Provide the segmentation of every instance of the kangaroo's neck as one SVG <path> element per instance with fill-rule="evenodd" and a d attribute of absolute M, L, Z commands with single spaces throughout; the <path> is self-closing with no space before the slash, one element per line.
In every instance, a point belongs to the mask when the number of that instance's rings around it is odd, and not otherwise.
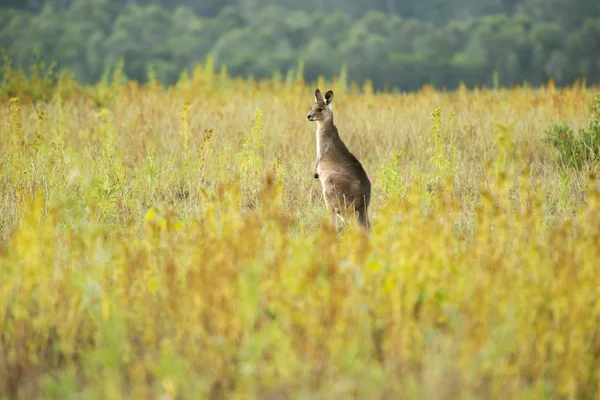
<path fill-rule="evenodd" d="M 333 121 L 333 116 L 329 119 L 324 121 L 317 121 L 317 128 L 316 132 L 317 140 L 321 139 L 319 138 L 333 137 L 337 136 L 337 129 Z"/>
<path fill-rule="evenodd" d="M 317 121 L 316 140 L 316 145 L 317 159 L 320 159 L 324 154 L 328 153 L 331 148 L 336 145 L 335 143 L 339 142 L 339 137 L 337 129 L 334 123 L 332 118 L 324 121 Z"/>

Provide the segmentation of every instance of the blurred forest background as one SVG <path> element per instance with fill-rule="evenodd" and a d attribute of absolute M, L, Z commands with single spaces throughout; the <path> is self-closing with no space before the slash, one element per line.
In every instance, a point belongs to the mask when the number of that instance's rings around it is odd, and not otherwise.
<path fill-rule="evenodd" d="M 107 69 L 124 60 L 124 69 L 128 78 L 144 81 L 148 79 L 150 66 L 157 79 L 166 84 L 175 83 L 186 69 L 190 71 L 209 56 L 213 56 L 216 67 L 225 63 L 230 74 L 260 78 L 294 69 L 303 60 L 305 79 L 314 81 L 319 75 L 336 76 L 345 63 L 349 79 L 360 82 L 370 78 L 375 88 L 394 87 L 409 91 L 427 84 L 453 89 L 463 82 L 468 86 L 501 84 L 508 85 L 527 83 L 537 85 L 552 79 L 559 85 L 569 84 L 584 78 L 589 83 L 600 82 L 600 0 L 302 0 L 0 0 L 0 45 L 18 66 L 25 67 L 31 62 L 35 48 L 43 60 L 57 62 L 59 67 L 71 70 L 79 81 L 92 83 L 99 80 Z"/>

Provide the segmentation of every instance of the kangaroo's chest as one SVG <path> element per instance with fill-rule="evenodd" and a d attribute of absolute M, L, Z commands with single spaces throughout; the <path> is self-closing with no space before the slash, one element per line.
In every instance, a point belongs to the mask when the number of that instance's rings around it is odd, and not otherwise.
<path fill-rule="evenodd" d="M 331 148 L 331 145 L 332 141 L 327 139 L 323 139 L 321 140 L 317 140 L 317 149 L 316 149 L 318 157 L 322 157 L 326 156 Z"/>

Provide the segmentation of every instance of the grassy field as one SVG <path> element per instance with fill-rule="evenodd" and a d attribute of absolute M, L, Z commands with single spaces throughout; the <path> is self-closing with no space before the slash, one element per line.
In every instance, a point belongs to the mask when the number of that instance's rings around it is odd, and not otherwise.
<path fill-rule="evenodd" d="M 580 85 L 560 90 L 551 87 L 442 92 L 426 88 L 414 94 L 374 94 L 368 86 L 347 85 L 343 80 L 306 85 L 300 80 L 253 82 L 232 79 L 201 69 L 174 88 L 105 83 L 81 89 L 64 79 L 44 101 L 34 101 L 47 83 L 28 82 L 30 91 L 4 92 L 0 108 L 0 398 L 87 399 L 597 399 L 600 394 L 600 216 L 598 184 L 593 163 L 577 169 L 566 166 L 544 139 L 551 124 L 565 122 L 575 129 L 589 127 L 596 89 Z M 337 234 L 329 227 L 318 181 L 311 176 L 315 152 L 315 125 L 305 120 L 316 86 L 335 91 L 334 116 L 343 139 L 364 165 L 373 182 L 372 235 L 368 238 L 352 224 Z"/>

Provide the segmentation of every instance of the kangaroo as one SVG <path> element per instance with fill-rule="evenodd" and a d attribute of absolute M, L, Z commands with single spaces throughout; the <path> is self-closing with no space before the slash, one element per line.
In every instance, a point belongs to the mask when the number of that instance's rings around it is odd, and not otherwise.
<path fill-rule="evenodd" d="M 329 213 L 332 225 L 337 229 L 337 223 L 336 216 L 340 216 L 342 220 L 353 212 L 360 227 L 366 231 L 370 231 L 370 225 L 368 215 L 371 193 L 371 183 L 363 167 L 356 157 L 350 152 L 340 137 L 333 119 L 332 102 L 334 95 L 332 90 L 327 91 L 324 99 L 318 87 L 314 94 L 315 100 L 306 118 L 317 123 L 316 136 L 316 157 L 313 170 L 313 177 L 320 180 L 326 207 Z"/>

